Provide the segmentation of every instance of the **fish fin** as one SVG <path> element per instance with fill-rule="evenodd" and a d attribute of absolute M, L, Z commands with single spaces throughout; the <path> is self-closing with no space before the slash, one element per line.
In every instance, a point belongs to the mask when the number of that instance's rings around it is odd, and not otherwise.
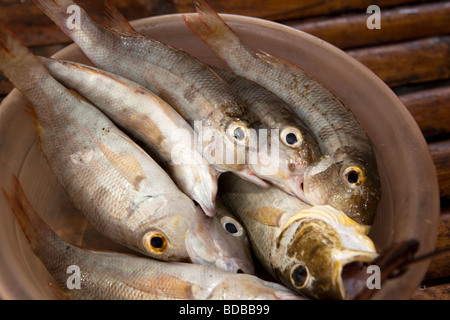
<path fill-rule="evenodd" d="M 32 248 L 35 248 L 40 245 L 41 240 L 49 234 L 53 234 L 53 232 L 40 217 L 38 213 L 33 208 L 26 197 L 22 186 L 16 175 L 13 175 L 12 184 L 12 194 L 8 194 L 3 188 L 3 193 L 7 201 Z"/>
<path fill-rule="evenodd" d="M 36 79 L 43 73 L 49 74 L 45 68 L 36 57 L 5 25 L 0 24 L 0 71 L 20 90 L 29 88 L 30 82 L 28 75 L 33 75 L 32 79 Z"/>
<path fill-rule="evenodd" d="M 139 191 L 146 179 L 146 176 L 138 160 L 131 154 L 120 154 L 113 151 L 100 141 L 96 142 L 103 154 L 112 166 L 132 185 L 135 189 Z"/>
<path fill-rule="evenodd" d="M 157 299 L 167 298 L 171 299 L 184 300 L 188 299 L 191 300 L 194 298 L 196 289 L 194 285 L 189 282 L 172 275 L 168 274 L 155 274 L 154 277 L 155 277 L 154 281 L 151 280 L 143 282 L 136 282 L 132 280 L 129 280 L 123 283 L 133 289 L 152 295 Z M 158 283 L 163 284 L 159 286 L 155 286 L 154 283 Z"/>
<path fill-rule="evenodd" d="M 84 10 L 73 1 L 69 0 L 33 0 L 34 4 L 38 7 L 53 21 L 60 27 L 62 31 L 68 35 L 73 31 L 68 27 L 69 9 L 70 6 L 75 6 L 82 10 Z"/>
<path fill-rule="evenodd" d="M 267 226 L 274 227 L 280 227 L 280 223 L 281 219 L 285 213 L 285 211 L 279 209 L 274 207 L 268 206 L 262 206 L 256 210 L 246 211 L 244 214 L 251 219 Z"/>
<path fill-rule="evenodd" d="M 248 170 L 234 171 L 233 172 L 234 174 L 247 181 L 251 182 L 256 185 L 263 188 L 269 188 L 271 184 L 262 179 L 256 176 L 254 173 L 247 169 Z"/>
<path fill-rule="evenodd" d="M 104 10 L 104 21 L 100 24 L 104 27 L 118 34 L 134 36 L 139 35 L 139 34 L 131 25 L 128 21 L 116 7 L 108 0 L 101 0 Z"/>
<path fill-rule="evenodd" d="M 59 287 L 54 284 L 50 281 L 47 281 L 47 283 L 49 287 L 58 299 L 63 300 L 69 300 L 69 297 L 67 293 L 65 292 Z"/>
<path fill-rule="evenodd" d="M 275 66 L 283 66 L 287 65 L 292 68 L 296 69 L 300 69 L 304 74 L 306 72 L 302 70 L 297 66 L 292 63 L 281 58 L 276 56 L 271 55 L 271 54 L 264 51 L 259 50 L 256 54 L 257 57 Z"/>
<path fill-rule="evenodd" d="M 203 0 L 195 0 L 194 4 L 198 15 L 193 14 L 191 15 L 184 15 L 183 18 L 188 27 L 203 41 L 208 45 L 213 42 L 222 41 L 225 37 L 227 41 L 229 40 L 239 40 L 235 33 L 213 9 Z"/>

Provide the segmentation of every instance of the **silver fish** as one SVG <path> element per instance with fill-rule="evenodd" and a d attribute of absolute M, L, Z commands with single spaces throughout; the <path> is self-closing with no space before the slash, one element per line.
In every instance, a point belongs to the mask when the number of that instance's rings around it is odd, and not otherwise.
<path fill-rule="evenodd" d="M 242 252 L 249 249 L 243 246 L 233 247 L 236 243 L 235 238 L 224 229 L 218 230 L 213 219 L 207 216 L 183 193 L 177 187 L 165 171 L 133 141 L 121 131 L 100 111 L 80 96 L 57 82 L 37 58 L 11 34 L 3 26 L 0 30 L 0 70 L 30 101 L 34 108 L 37 123 L 36 130 L 39 145 L 51 169 L 73 203 L 97 230 L 112 240 L 124 246 L 141 253 L 161 260 L 184 261 L 194 260 L 199 263 L 221 267 L 226 266 L 229 271 L 252 272 L 253 265 Z M 204 239 L 202 246 L 198 247 L 199 239 Z"/>
<path fill-rule="evenodd" d="M 217 183 L 218 173 L 202 156 L 193 146 L 195 137 L 193 129 L 189 125 L 170 105 L 144 87 L 124 78 L 96 68 L 74 62 L 42 58 L 43 62 L 53 77 L 67 87 L 76 91 L 90 101 L 110 118 L 123 130 L 135 140 L 139 141 L 144 148 L 168 173 L 182 191 L 199 204 L 207 215 L 213 216 L 215 211 L 214 204 L 217 191 Z"/>
<path fill-rule="evenodd" d="M 292 196 L 276 188 L 262 189 L 232 175 L 224 174 L 221 178 L 219 186 L 219 194 L 242 222 L 249 235 L 255 255 L 268 272 L 276 279 L 289 288 L 310 298 L 319 299 L 349 299 L 356 289 L 351 288 L 353 277 L 360 276 L 360 269 L 374 260 L 377 256 L 375 245 L 367 235 L 369 228 L 356 222 L 343 213 L 329 206 L 311 206 Z"/>
<path fill-rule="evenodd" d="M 381 196 L 381 188 L 376 160 L 371 142 L 364 130 L 349 109 L 323 86 L 296 66 L 270 54 L 257 52 L 247 46 L 231 28 L 203 0 L 194 1 L 197 13 L 184 16 L 185 21 L 192 31 L 208 44 L 217 55 L 224 60 L 235 73 L 258 83 L 283 99 L 309 128 L 319 144 L 323 156 L 306 170 L 304 181 L 304 191 L 307 201 L 312 204 L 328 204 L 344 212 L 358 222 L 370 225 L 373 221 L 377 206 Z"/>
<path fill-rule="evenodd" d="M 67 8 L 75 3 L 70 0 L 34 0 L 35 4 L 43 10 L 82 50 L 97 67 L 132 80 L 152 90 L 172 106 L 193 127 L 197 134 L 199 147 L 204 157 L 220 172 L 231 171 L 247 180 L 265 187 L 270 185 L 249 170 L 247 163 L 251 130 L 255 120 L 249 115 L 243 102 L 224 81 L 213 72 L 209 67 L 195 59 L 187 53 L 142 35 L 135 31 L 125 18 L 108 2 L 104 1 L 107 13 L 105 26 L 97 25 L 82 8 L 78 6 L 80 19 L 78 27 L 69 28 L 67 24 Z"/>
<path fill-rule="evenodd" d="M 82 249 L 65 242 L 52 231 L 33 209 L 27 200 L 16 177 L 14 182 L 13 193 L 9 194 L 3 191 L 6 198 L 36 256 L 40 259 L 53 278 L 51 287 L 59 298 L 63 299 L 112 300 L 146 300 L 150 299 L 165 300 L 183 299 L 196 300 L 211 300 L 286 299 L 298 300 L 302 298 L 279 284 L 269 282 L 248 274 L 235 274 L 218 269 L 189 263 L 173 262 L 164 262 L 121 253 Z M 79 273 L 67 274 L 69 266 L 76 267 Z"/>

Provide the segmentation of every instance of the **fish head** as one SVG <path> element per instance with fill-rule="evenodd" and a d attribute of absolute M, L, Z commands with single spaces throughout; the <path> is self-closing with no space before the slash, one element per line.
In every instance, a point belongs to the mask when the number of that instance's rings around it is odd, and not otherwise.
<path fill-rule="evenodd" d="M 211 216 L 215 215 L 215 199 L 217 194 L 218 186 L 217 181 L 219 174 L 213 167 L 208 164 L 202 158 L 198 158 L 198 163 L 182 163 L 170 166 L 170 170 L 171 176 L 175 177 L 179 182 L 180 188 L 183 192 L 200 205 L 206 215 Z"/>
<path fill-rule="evenodd" d="M 305 171 L 304 190 L 306 201 L 314 205 L 323 205 L 327 204 L 345 213 L 354 220 L 363 224 L 372 224 L 374 217 L 381 195 L 381 187 L 376 164 L 372 162 L 359 157 L 351 157 L 323 156 L 321 159 L 312 165 Z"/>
<path fill-rule="evenodd" d="M 254 274 L 254 270 L 253 259 L 251 254 L 250 243 L 246 231 L 239 221 L 232 215 L 219 198 L 216 201 L 216 213 L 212 218 L 199 211 L 199 219 L 192 221 L 191 227 L 186 239 L 186 246 L 192 262 L 218 268 L 235 273 L 241 273 Z"/>
<path fill-rule="evenodd" d="M 257 299 L 262 300 L 303 300 L 304 298 L 291 290 L 277 283 L 266 281 L 254 276 L 243 274 L 230 274 L 221 281 L 213 284 L 210 289 L 211 291 L 207 299 L 214 300 L 226 300 L 230 299 L 237 300 L 253 300 Z"/>
<path fill-rule="evenodd" d="M 137 225 L 132 233 L 136 236 L 137 250 L 143 254 L 159 260 L 168 261 L 189 261 L 189 255 L 185 243 L 185 239 L 190 223 L 191 218 L 196 209 L 193 201 L 183 194 L 175 194 L 155 196 L 139 203 L 133 215 Z M 136 216 L 140 216 L 138 221 Z"/>
<path fill-rule="evenodd" d="M 316 206 L 300 211 L 289 218 L 282 228 L 277 240 L 277 251 L 273 259 L 279 258 L 278 276 L 283 283 L 294 291 L 315 299 L 346 299 L 349 293 L 354 291 L 351 287 L 346 287 L 346 283 L 353 283 L 346 281 L 355 274 L 359 273 L 361 268 L 374 260 L 377 256 L 374 244 L 367 235 L 369 227 L 358 224 L 343 213 L 329 206 Z"/>
<path fill-rule="evenodd" d="M 256 157 L 250 157 L 249 168 L 258 177 L 275 185 L 286 192 L 299 198 L 306 201 L 303 189 L 304 174 L 307 167 L 317 159 L 319 153 L 316 142 L 307 131 L 302 131 L 296 126 L 284 126 L 282 130 L 276 129 L 258 129 L 257 141 L 253 142 L 257 152 Z"/>
<path fill-rule="evenodd" d="M 227 120 L 219 119 L 212 119 L 207 123 L 203 123 L 199 129 L 198 125 L 196 129 L 197 136 L 200 140 L 198 144 L 200 146 L 203 157 L 219 171 L 235 171 L 242 167 L 246 162 L 246 154 L 248 149 L 251 132 L 252 130 L 247 122 L 237 119 L 231 119 Z"/>

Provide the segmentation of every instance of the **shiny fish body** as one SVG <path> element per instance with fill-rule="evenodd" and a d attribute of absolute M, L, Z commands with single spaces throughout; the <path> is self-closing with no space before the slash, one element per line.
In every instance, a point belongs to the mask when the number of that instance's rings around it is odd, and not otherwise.
<path fill-rule="evenodd" d="M 198 136 L 198 146 L 206 160 L 210 162 L 219 172 L 230 171 L 248 180 L 263 186 L 269 185 L 251 172 L 246 164 L 250 131 L 255 120 L 248 113 L 243 102 L 235 94 L 232 89 L 209 68 L 185 52 L 172 47 L 137 33 L 120 13 L 106 1 L 105 5 L 110 18 L 105 27 L 96 24 L 83 9 L 79 7 L 80 17 L 79 27 L 71 28 L 67 27 L 67 8 L 75 3 L 70 0 L 34 0 L 34 2 L 77 44 L 94 64 L 98 67 L 136 82 L 153 91 L 171 105 L 194 129 Z"/>
<path fill-rule="evenodd" d="M 246 46 L 236 34 L 228 26 L 203 0 L 195 1 L 197 14 L 184 16 L 189 27 L 223 59 L 234 72 L 260 84 L 284 100 L 310 129 L 318 142 L 323 156 L 306 170 L 304 184 L 304 190 L 307 201 L 312 204 L 328 204 L 344 212 L 357 221 L 364 224 L 372 224 L 381 193 L 381 189 L 376 160 L 370 140 L 350 110 L 345 106 L 323 86 L 297 67 L 281 59 L 265 53 L 258 53 Z"/>
<path fill-rule="evenodd" d="M 53 278 L 52 286 L 58 298 L 65 299 L 112 300 L 142 300 L 147 299 L 170 300 L 179 299 L 200 300 L 277 299 L 302 299 L 281 285 L 265 281 L 251 275 L 230 273 L 219 269 L 194 264 L 177 262 L 163 262 L 148 258 L 143 258 L 125 254 L 82 249 L 65 242 L 52 231 L 32 208 L 27 201 L 18 181 L 15 180 L 13 194 L 8 194 L 3 190 L 6 197 L 35 254 L 42 262 Z M 71 275 L 66 272 L 69 266 L 78 267 L 80 277 L 74 280 L 75 273 Z M 70 283 L 75 286 L 79 279 L 79 288 L 68 288 L 69 276 L 71 276 Z"/>
<path fill-rule="evenodd" d="M 344 274 L 349 274 L 351 279 L 354 266 L 358 268 L 374 260 L 377 256 L 374 244 L 367 235 L 369 228 L 357 223 L 340 211 L 336 210 L 329 206 L 311 206 L 303 202 L 296 197 L 291 196 L 276 188 L 264 189 L 255 187 L 247 182 L 231 175 L 224 174 L 219 185 L 219 194 L 241 220 L 249 235 L 256 256 L 262 264 L 276 279 L 289 288 L 310 298 L 319 299 L 347 299 L 353 290 L 345 285 L 348 278 L 344 278 Z"/>
<path fill-rule="evenodd" d="M 231 86 L 247 105 L 249 111 L 255 115 L 264 128 L 271 128 L 278 137 L 274 142 L 276 144 L 268 144 L 269 152 L 274 152 L 274 148 L 278 148 L 279 158 L 278 165 L 276 174 L 270 174 L 258 173 L 258 176 L 263 178 L 289 193 L 297 196 L 303 200 L 306 201 L 302 187 L 306 168 L 319 158 L 321 153 L 317 143 L 310 131 L 283 100 L 265 88 L 252 81 L 222 69 L 213 67 L 214 71 Z M 273 162 L 266 161 L 271 165 L 273 165 Z M 259 168 L 253 168 L 254 172 Z M 293 136 L 294 140 L 290 140 Z"/>
<path fill-rule="evenodd" d="M 213 216 L 215 211 L 214 204 L 217 191 L 217 172 L 202 156 L 198 151 L 191 147 L 195 139 L 193 130 L 185 120 L 169 105 L 163 100 L 145 88 L 124 78 L 96 68 L 68 61 L 62 61 L 44 58 L 42 60 L 52 76 L 67 87 L 76 91 L 90 101 L 110 118 L 124 131 L 142 144 L 144 148 L 161 166 L 167 170 L 180 189 L 192 199 L 196 201 L 209 216 Z"/>
<path fill-rule="evenodd" d="M 39 59 L 3 28 L 0 31 L 0 69 L 20 91 L 24 93 L 33 105 L 37 120 L 36 130 L 40 147 L 51 169 L 73 203 L 96 229 L 112 240 L 142 254 L 162 260 L 181 261 L 195 260 L 196 262 L 209 265 L 226 266 L 229 271 L 248 271 L 251 260 L 242 265 L 240 259 L 235 258 L 235 251 L 240 252 L 246 249 L 231 247 L 228 241 L 231 237 L 223 228 L 221 233 L 209 233 L 214 227 L 214 221 L 205 215 L 186 195 L 182 193 L 164 170 L 138 146 L 112 123 L 104 114 L 77 94 L 63 86 L 50 75 Z M 198 238 L 206 240 L 200 249 L 194 245 L 198 243 Z"/>

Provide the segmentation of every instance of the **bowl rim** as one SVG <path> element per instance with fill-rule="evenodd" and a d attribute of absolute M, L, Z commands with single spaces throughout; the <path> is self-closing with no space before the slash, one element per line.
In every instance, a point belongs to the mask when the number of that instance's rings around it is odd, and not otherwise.
<path fill-rule="evenodd" d="M 312 35 L 286 25 L 276 22 L 260 18 L 234 14 L 220 14 L 226 22 L 232 24 L 257 25 L 260 27 L 274 30 L 278 32 L 286 33 L 294 37 L 302 37 L 311 43 L 322 47 L 349 65 L 353 66 L 366 80 L 374 84 L 377 89 L 383 92 L 388 100 L 392 101 L 396 111 L 400 113 L 408 128 L 414 132 L 416 137 L 423 137 L 417 143 L 420 149 L 421 161 L 430 170 L 435 172 L 427 182 L 429 193 L 438 195 L 434 199 L 429 199 L 430 207 L 430 217 L 435 222 L 434 229 L 430 231 L 434 243 L 437 236 L 438 226 L 437 222 L 440 212 L 440 203 L 438 182 L 435 168 L 424 137 L 417 124 L 411 114 L 390 87 L 368 68 L 342 50 Z M 141 18 L 136 20 L 130 21 L 131 25 L 139 31 L 143 28 L 148 26 L 152 23 L 156 23 L 166 22 L 175 19 L 181 19 L 185 15 L 196 14 L 194 13 L 177 13 Z M 73 50 L 73 46 L 78 46 L 72 42 L 60 50 L 52 56 L 57 58 L 66 53 L 66 50 Z M 20 93 L 15 87 L 5 98 L 0 105 L 6 104 L 16 95 Z M 419 264 L 417 268 L 421 268 L 424 276 L 429 263 L 425 264 Z M 9 282 L 0 273 L 0 283 L 4 284 Z M 418 154 L 419 150 L 411 151 L 411 155 Z M 0 108 L 0 119 L 2 114 L 2 108 Z"/>

